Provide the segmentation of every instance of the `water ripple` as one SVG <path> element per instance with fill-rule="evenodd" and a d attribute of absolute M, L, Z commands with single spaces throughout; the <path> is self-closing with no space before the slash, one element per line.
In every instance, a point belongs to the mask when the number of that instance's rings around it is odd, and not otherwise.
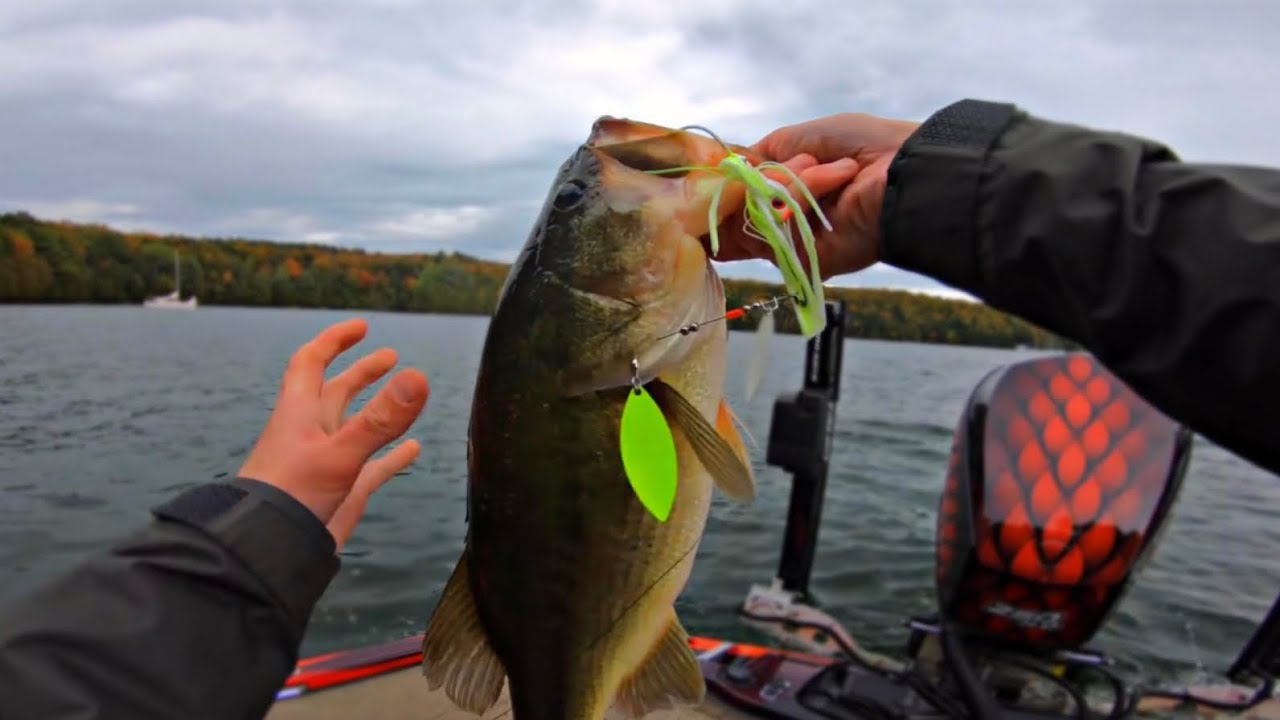
<path fill-rule="evenodd" d="M 0 570 L 0 603 L 64 571 L 83 556 L 147 521 L 149 506 L 197 483 L 232 477 L 248 454 L 271 409 L 287 356 L 317 330 L 357 313 L 209 308 L 193 313 L 157 313 L 134 308 L 2 308 L 0 316 Z M 821 602 L 869 647 L 895 651 L 904 640 L 903 617 L 931 609 L 934 518 L 953 427 L 972 386 L 994 366 L 1019 356 L 1004 351 L 856 341 L 849 343 L 813 587 Z M 401 354 L 401 364 L 426 370 L 433 386 L 428 412 L 407 433 L 425 444 L 422 457 L 372 498 L 365 518 L 343 554 L 341 570 L 316 610 L 302 651 L 317 652 L 419 633 L 457 559 L 465 539 L 466 421 L 486 322 L 479 318 L 360 313 L 372 323 L 363 351 L 390 344 Z M 1198 439 L 1190 472 L 1164 541 L 1095 644 L 1117 654 L 1127 666 L 1156 676 L 1225 669 L 1280 585 L 1280 528 L 1265 509 L 1280 506 L 1280 483 L 1244 462 Z M 734 611 L 751 584 L 769 581 L 776 571 L 790 487 L 788 476 L 763 462 L 773 398 L 798 389 L 804 347 L 796 336 L 775 339 L 770 370 L 753 402 L 744 399 L 742 366 L 731 366 L 725 393 L 755 439 L 751 458 L 759 481 L 757 502 L 746 506 L 717 495 L 692 578 L 677 607 L 690 632 L 762 639 L 736 622 Z M 728 357 L 745 357 L 753 338 L 735 333 Z M 336 363 L 336 373 L 359 356 L 357 351 Z"/>

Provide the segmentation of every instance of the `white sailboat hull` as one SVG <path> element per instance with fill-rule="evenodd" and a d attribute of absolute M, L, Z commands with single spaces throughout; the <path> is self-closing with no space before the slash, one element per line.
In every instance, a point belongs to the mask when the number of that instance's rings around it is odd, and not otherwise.
<path fill-rule="evenodd" d="M 174 268 L 175 290 L 167 294 L 146 299 L 143 303 L 143 308 L 162 309 L 191 310 L 198 306 L 197 298 L 193 296 L 185 300 L 181 300 L 181 273 L 178 254 L 175 250 L 174 257 Z"/>
<path fill-rule="evenodd" d="M 144 301 L 143 306 L 147 308 L 162 309 L 190 310 L 198 307 L 198 301 L 194 296 L 185 300 L 178 299 L 175 294 L 166 295 L 150 298 Z"/>

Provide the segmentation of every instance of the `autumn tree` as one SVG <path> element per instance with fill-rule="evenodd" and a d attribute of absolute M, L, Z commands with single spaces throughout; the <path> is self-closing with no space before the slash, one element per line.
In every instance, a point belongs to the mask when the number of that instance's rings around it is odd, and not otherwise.
<path fill-rule="evenodd" d="M 195 295 L 206 305 L 321 307 L 474 314 L 492 314 L 510 267 L 457 253 L 385 254 L 313 244 L 260 242 L 237 238 L 193 238 L 142 233 L 120 233 L 104 226 L 41 221 L 26 213 L 0 214 L 0 302 L 67 302 L 140 303 L 144 298 L 173 290 L 173 257 L 180 258 L 183 296 Z M 845 299 L 847 310 L 846 334 L 851 337 L 941 343 L 1007 346 L 1065 347 L 1067 343 L 1042 329 L 985 305 L 890 290 L 827 288 L 828 297 Z M 758 281 L 726 280 L 726 305 L 735 307 L 785 294 L 782 285 Z M 776 316 L 779 332 L 799 332 L 793 313 L 784 307 Z M 732 329 L 752 329 L 758 320 L 759 313 L 731 322 Z"/>

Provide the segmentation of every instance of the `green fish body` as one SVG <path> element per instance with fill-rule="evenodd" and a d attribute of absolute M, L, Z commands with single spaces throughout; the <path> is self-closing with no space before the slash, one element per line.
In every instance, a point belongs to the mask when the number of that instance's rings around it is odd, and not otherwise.
<path fill-rule="evenodd" d="M 717 322 L 685 335 L 674 332 L 682 326 L 725 313 L 723 286 L 701 243 L 715 179 L 695 174 L 670 178 L 643 172 L 651 166 L 711 164 L 723 148 L 703 136 L 603 117 L 586 142 L 561 167 L 537 223 L 507 280 L 486 338 L 473 400 L 468 449 L 468 535 L 465 549 L 426 628 L 423 667 L 431 689 L 441 688 L 461 708 L 480 715 L 496 703 L 507 680 L 514 720 L 592 720 L 613 708 L 631 717 L 702 701 L 705 684 L 673 605 L 689 577 L 708 515 L 713 483 L 736 500 L 755 496 L 750 463 L 724 398 L 726 325 Z M 620 421 L 632 387 L 634 358 L 642 381 L 671 427 L 676 452 L 677 490 L 669 517 L 661 522 L 639 501 L 624 471 L 619 445 Z"/>

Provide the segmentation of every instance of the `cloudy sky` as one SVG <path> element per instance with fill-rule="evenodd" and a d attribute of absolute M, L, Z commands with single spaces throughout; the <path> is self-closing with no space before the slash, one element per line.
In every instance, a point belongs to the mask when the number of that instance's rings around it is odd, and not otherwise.
<path fill-rule="evenodd" d="M 1280 3 L 1213 0 L 916 1 L 912 0 L 545 0 L 539 3 L 510 0 L 3 0 L 0 4 L 0 210 L 25 209 L 44 217 L 104 222 L 123 228 L 282 240 L 310 240 L 389 251 L 452 250 L 508 261 L 522 244 L 555 168 L 602 113 L 673 125 L 700 123 L 737 142 L 750 143 L 775 127 L 847 109 L 917 119 L 963 96 L 1013 101 L 1039 115 L 1153 136 L 1170 144 L 1187 160 L 1280 164 L 1279 54 L 1275 50 Z M 938 289 L 936 282 L 879 265 L 839 284 Z M 721 268 L 727 276 L 778 278 L 768 266 L 738 263 Z"/>

